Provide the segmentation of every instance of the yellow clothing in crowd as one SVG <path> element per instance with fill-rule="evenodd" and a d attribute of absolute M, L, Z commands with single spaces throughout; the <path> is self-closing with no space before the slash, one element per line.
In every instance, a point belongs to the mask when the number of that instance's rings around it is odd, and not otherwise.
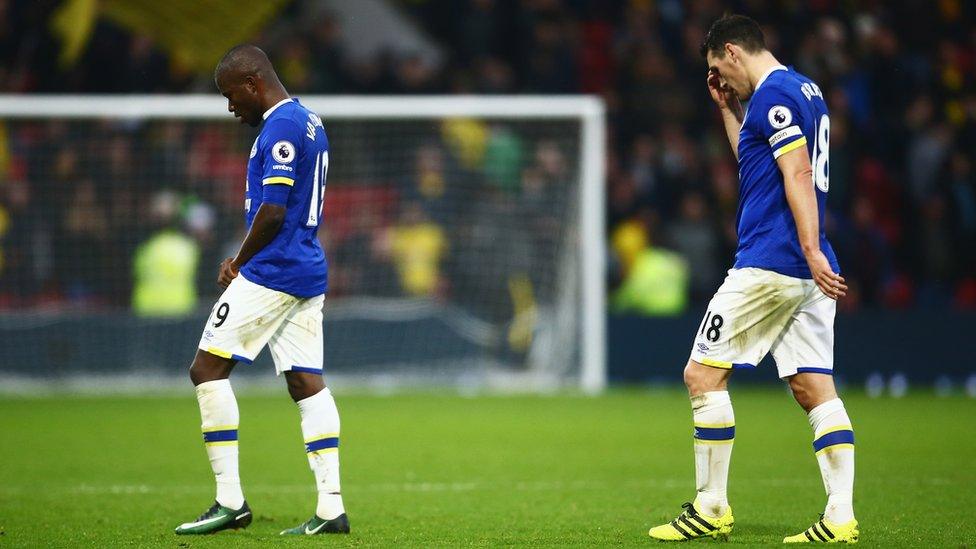
<path fill-rule="evenodd" d="M 426 222 L 398 227 L 393 229 L 392 242 L 392 254 L 403 290 L 408 294 L 414 296 L 429 296 L 435 292 L 440 278 L 439 264 L 448 247 L 447 240 L 441 228 L 433 223 Z"/>
<path fill-rule="evenodd" d="M 133 309 L 139 316 L 180 316 L 192 312 L 197 302 L 195 280 L 199 254 L 198 245 L 193 239 L 175 230 L 164 230 L 154 235 L 138 247 L 135 254 L 134 270 L 135 280 L 133 294 Z"/>

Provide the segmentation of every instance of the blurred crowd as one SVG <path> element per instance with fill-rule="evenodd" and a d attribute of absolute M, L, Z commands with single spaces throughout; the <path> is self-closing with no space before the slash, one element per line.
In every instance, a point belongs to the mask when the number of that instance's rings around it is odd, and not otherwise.
<path fill-rule="evenodd" d="M 697 50 L 710 22 L 729 10 L 753 16 L 764 26 L 768 46 L 778 58 L 817 81 L 827 99 L 831 120 L 827 230 L 852 290 L 840 305 L 845 308 L 976 307 L 976 4 L 959 0 L 885 2 L 718 0 L 400 0 L 391 3 L 443 48 L 445 59 L 436 64 L 420 55 L 391 51 L 355 61 L 343 48 L 341 19 L 310 1 L 294 2 L 255 39 L 269 52 L 290 92 L 297 94 L 380 94 L 474 93 L 485 94 L 599 94 L 608 106 L 607 221 L 612 308 L 648 314 L 673 314 L 706 300 L 720 283 L 735 248 L 737 170 L 718 117 L 705 88 L 705 65 Z M 136 200 L 124 173 L 133 170 L 132 141 L 123 137 L 96 160 L 82 146 L 49 151 L 53 139 L 27 125 L 3 132 L 9 174 L 0 188 L 0 242 L 8 267 L 0 266 L 0 299 L 37 294 L 37 277 L 37 260 L 12 276 L 9 261 L 36 233 L 16 220 L 18 208 L 46 213 L 31 223 L 57 218 L 71 234 L 99 235 L 98 244 L 112 249 L 121 238 L 111 221 L 114 213 L 152 207 L 153 200 Z M 165 52 L 150 41 L 101 20 L 81 62 L 68 69 L 57 66 L 57 48 L 45 25 L 53 2 L 0 1 L 0 88 L 7 92 L 213 92 L 209 77 L 174 69 Z M 194 143 L 157 157 L 161 174 L 184 165 L 189 170 L 243 172 L 243 162 L 235 153 L 249 148 L 249 141 L 215 143 L 205 130 L 174 123 L 155 128 L 149 137 L 166 151 L 166 143 Z M 451 258 L 450 232 L 429 209 L 403 206 L 392 216 L 417 229 L 368 242 L 389 257 L 420 255 L 443 271 Z M 564 160 L 572 152 L 526 139 L 524 152 L 505 140 L 505 129 L 493 128 L 494 146 L 513 172 L 518 198 L 531 194 L 532 179 L 553 171 L 553 155 Z M 179 192 L 184 229 L 193 234 L 209 224 L 239 223 L 239 219 L 220 214 L 223 203 L 238 208 L 240 189 L 230 176 L 225 189 L 199 191 L 191 179 Z M 56 295 L 70 295 L 76 286 L 96 286 L 75 263 L 91 243 L 64 238 L 48 269 L 58 274 Z M 424 150 L 412 148 L 411 172 L 424 185 L 436 185 L 423 171 L 434 165 L 462 166 L 467 164 L 442 131 L 441 144 Z M 444 287 L 421 268 L 400 280 L 403 293 L 428 293 Z M 53 194 L 36 192 L 36 181 L 71 177 L 72 185 Z M 79 179 L 76 166 L 87 163 L 106 164 L 88 175 Z M 118 254 L 116 270 L 131 272 L 131 256 Z M 208 147 L 235 152 L 195 160 Z M 145 230 L 167 216 L 146 211 Z M 38 151 L 37 166 L 16 151 Z M 346 253 L 337 242 L 333 254 L 340 265 Z M 72 132 L 56 124 L 42 132 Z M 396 261 L 385 263 L 397 277 Z M 482 170 L 496 169 L 482 158 Z"/>
<path fill-rule="evenodd" d="M 243 237 L 243 196 L 247 156 L 257 132 L 226 121 L 95 121 L 31 120 L 6 122 L 0 136 L 7 172 L 0 204 L 0 309 L 64 308 L 105 309 L 129 306 L 144 316 L 180 316 L 212 302 L 219 289 L 214 282 L 220 260 L 235 255 Z M 566 247 L 566 222 L 577 179 L 567 158 L 575 157 L 578 144 L 571 123 L 561 122 L 539 128 L 533 122 L 490 124 L 475 120 L 369 122 L 347 120 L 328 123 L 336 161 L 329 171 L 323 228 L 319 234 L 330 261 L 330 293 L 335 296 L 418 297 L 448 300 L 485 319 L 504 322 L 541 302 L 550 303 L 556 295 L 560 252 Z"/>

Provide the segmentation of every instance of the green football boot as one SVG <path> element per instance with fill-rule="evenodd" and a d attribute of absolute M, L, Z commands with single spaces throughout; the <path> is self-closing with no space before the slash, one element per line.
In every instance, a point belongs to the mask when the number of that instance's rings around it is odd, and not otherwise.
<path fill-rule="evenodd" d="M 223 506 L 215 501 L 212 506 L 193 522 L 184 523 L 175 529 L 176 535 L 192 535 L 211 534 L 223 530 L 245 528 L 252 522 L 252 513 L 246 501 L 238 511 Z"/>
<path fill-rule="evenodd" d="M 307 535 L 330 534 L 350 534 L 350 529 L 347 515 L 344 513 L 333 519 L 329 520 L 322 519 L 315 515 L 307 521 L 293 528 L 283 530 L 280 535 Z"/>

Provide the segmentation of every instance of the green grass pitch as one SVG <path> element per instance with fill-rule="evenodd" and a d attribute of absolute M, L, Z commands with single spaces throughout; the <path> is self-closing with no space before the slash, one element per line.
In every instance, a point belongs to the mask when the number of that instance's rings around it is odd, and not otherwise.
<path fill-rule="evenodd" d="M 279 539 L 277 533 L 306 519 L 314 508 L 312 478 L 303 454 L 298 414 L 285 392 L 241 394 L 241 474 L 256 519 L 249 529 L 203 537 L 177 537 L 171 532 L 178 523 L 193 518 L 212 503 L 212 478 L 200 437 L 196 404 L 189 386 L 183 396 L 73 396 L 0 399 L 0 547 L 107 546 L 160 547 L 281 546 L 541 546 L 648 545 L 647 528 L 670 517 L 694 494 L 689 403 L 679 389 L 613 391 L 600 399 L 577 396 L 466 397 L 431 393 L 388 396 L 341 395 L 343 491 L 353 531 L 349 537 Z M 975 401 L 957 397 L 939 399 L 920 393 L 898 400 L 870 400 L 853 391 L 844 396 L 856 429 L 858 465 L 855 502 L 864 542 L 867 546 L 974 547 L 976 543 Z M 822 509 L 824 497 L 806 418 L 782 389 L 732 389 L 738 429 L 729 486 L 737 523 L 730 544 L 775 544 L 808 526 Z"/>

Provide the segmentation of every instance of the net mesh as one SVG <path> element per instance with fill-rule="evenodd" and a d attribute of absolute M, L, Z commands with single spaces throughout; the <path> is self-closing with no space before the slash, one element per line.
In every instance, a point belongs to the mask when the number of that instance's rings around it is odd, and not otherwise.
<path fill-rule="evenodd" d="M 324 115 L 331 148 L 321 239 L 329 261 L 330 288 L 325 307 L 326 374 L 378 376 L 393 383 L 409 379 L 476 380 L 495 374 L 532 375 L 555 379 L 579 372 L 578 222 L 580 121 L 571 119 L 331 119 Z M 258 131 L 223 120 L 189 120 L 176 117 L 150 120 L 74 119 L 10 119 L 0 124 L 0 164 L 4 176 L 0 199 L 0 375 L 57 376 L 89 374 L 182 376 L 193 355 L 205 320 L 220 292 L 215 280 L 220 260 L 234 254 L 243 237 L 243 192 L 247 157 Z M 267 350 L 244 375 L 272 372 Z"/>

